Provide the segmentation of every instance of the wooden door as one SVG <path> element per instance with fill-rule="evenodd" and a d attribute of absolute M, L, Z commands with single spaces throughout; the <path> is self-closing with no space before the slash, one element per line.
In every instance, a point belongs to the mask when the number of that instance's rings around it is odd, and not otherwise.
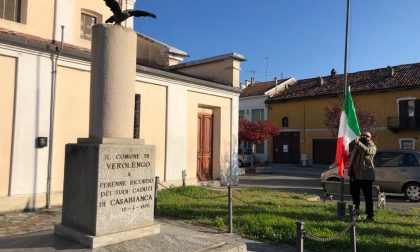
<path fill-rule="evenodd" d="M 198 113 L 197 137 L 197 179 L 200 181 L 212 180 L 212 152 L 213 118 L 211 114 Z"/>
<path fill-rule="evenodd" d="M 280 135 L 273 137 L 273 160 L 275 163 L 294 164 L 299 164 L 300 160 L 300 132 L 281 132 Z"/>
<path fill-rule="evenodd" d="M 328 165 L 332 164 L 335 160 L 336 144 L 337 140 L 335 139 L 313 139 L 313 163 L 316 164 L 323 164 Z"/>

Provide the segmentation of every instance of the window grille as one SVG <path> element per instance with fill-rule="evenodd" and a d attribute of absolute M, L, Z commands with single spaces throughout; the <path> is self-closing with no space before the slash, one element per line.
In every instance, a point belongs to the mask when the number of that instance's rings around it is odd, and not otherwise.
<path fill-rule="evenodd" d="M 135 103 L 134 120 L 134 131 L 133 138 L 135 139 L 139 139 L 140 137 L 140 118 L 141 100 L 141 96 L 140 94 L 136 94 L 135 97 Z"/>

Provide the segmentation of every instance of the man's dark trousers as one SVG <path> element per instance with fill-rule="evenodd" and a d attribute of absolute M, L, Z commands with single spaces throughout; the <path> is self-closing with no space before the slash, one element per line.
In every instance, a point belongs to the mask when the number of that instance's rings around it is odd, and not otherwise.
<path fill-rule="evenodd" d="M 360 189 L 362 190 L 365 197 L 366 211 L 367 216 L 368 218 L 372 218 L 374 217 L 373 208 L 372 189 L 373 181 L 371 180 L 351 180 L 350 183 L 350 189 L 353 201 L 353 205 L 354 205 L 356 210 L 358 210 L 360 205 Z"/>

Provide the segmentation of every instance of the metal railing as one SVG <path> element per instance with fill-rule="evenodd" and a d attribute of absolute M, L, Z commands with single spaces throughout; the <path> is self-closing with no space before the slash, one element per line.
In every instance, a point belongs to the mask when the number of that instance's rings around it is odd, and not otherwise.
<path fill-rule="evenodd" d="M 350 232 L 351 244 L 351 251 L 356 252 L 356 224 L 358 217 L 357 212 L 352 204 L 348 206 L 349 214 L 349 221 L 347 226 L 341 231 L 328 237 L 319 237 L 312 234 L 304 228 L 304 222 L 300 221 L 296 222 L 297 228 L 297 238 L 296 247 L 298 252 L 303 252 L 304 242 L 304 238 L 317 242 L 328 242 L 339 239 L 343 236 L 348 232 Z"/>

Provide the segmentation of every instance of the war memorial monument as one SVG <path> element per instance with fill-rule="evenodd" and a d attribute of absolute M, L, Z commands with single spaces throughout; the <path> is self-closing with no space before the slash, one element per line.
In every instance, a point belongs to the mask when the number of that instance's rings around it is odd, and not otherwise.
<path fill-rule="evenodd" d="M 66 144 L 63 201 L 62 223 L 55 226 L 55 233 L 60 236 L 77 242 L 91 248 L 98 247 L 160 233 L 160 226 L 154 223 L 155 146 L 145 145 L 141 139 L 133 139 L 134 111 L 137 35 L 133 30 L 118 25 L 125 19 L 136 14 L 143 16 L 151 13 L 143 12 L 122 12 L 117 1 L 109 0 L 106 3 L 115 14 L 106 21 L 118 24 L 98 24 L 93 26 L 92 37 L 89 138 L 83 139 L 79 138 L 76 144 Z"/>

